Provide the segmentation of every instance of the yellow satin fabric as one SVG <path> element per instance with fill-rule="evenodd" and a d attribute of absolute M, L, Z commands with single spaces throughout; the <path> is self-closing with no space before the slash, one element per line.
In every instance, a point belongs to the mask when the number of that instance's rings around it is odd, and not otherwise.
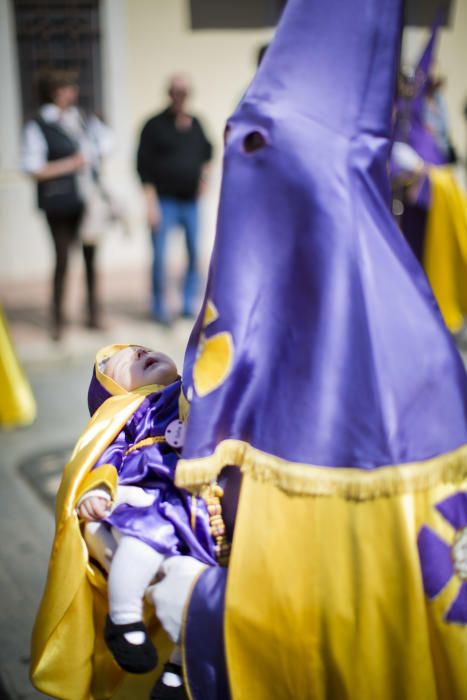
<path fill-rule="evenodd" d="M 28 381 L 17 359 L 9 333 L 3 312 L 0 308 L 0 426 L 9 428 L 17 426 L 28 425 L 33 422 L 36 416 L 36 404 Z"/>
<path fill-rule="evenodd" d="M 156 672 L 139 677 L 125 673 L 116 665 L 106 647 L 102 635 L 107 607 L 106 583 L 103 574 L 89 562 L 87 550 L 75 508 L 80 496 L 93 485 L 105 483 L 114 494 L 117 481 L 116 469 L 109 465 L 104 465 L 95 470 L 90 471 L 98 458 L 119 432 L 153 387 L 146 387 L 130 393 L 111 397 L 95 413 L 77 444 L 70 461 L 66 467 L 57 497 L 56 510 L 56 530 L 45 589 L 33 630 L 31 662 L 31 679 L 36 688 L 47 695 L 68 700 L 99 700 L 103 698 L 146 699 L 163 663 L 170 653 L 171 644 L 155 622 L 153 610 L 147 610 L 147 616 L 152 622 L 151 630 L 159 653 L 160 663 Z"/>
<path fill-rule="evenodd" d="M 442 621 L 459 588 L 460 580 L 456 575 L 432 603 L 424 597 L 416 536 L 421 525 L 428 525 L 449 543 L 453 538 L 453 530 L 432 506 L 460 489 L 467 489 L 466 478 L 404 493 L 357 500 L 341 495 L 298 495 L 247 472 L 243 479 L 226 595 L 225 639 L 232 700 L 409 700 L 466 700 L 467 627 Z"/>
<path fill-rule="evenodd" d="M 449 168 L 438 167 L 430 170 L 429 174 L 431 189 L 431 203 L 427 222 L 424 255 L 424 267 L 447 326 L 454 333 L 462 328 L 467 311 L 467 198 Z"/>

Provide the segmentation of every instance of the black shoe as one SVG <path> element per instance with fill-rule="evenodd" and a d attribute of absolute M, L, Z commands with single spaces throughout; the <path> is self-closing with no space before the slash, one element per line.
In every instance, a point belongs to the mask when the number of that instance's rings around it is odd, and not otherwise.
<path fill-rule="evenodd" d="M 124 670 L 131 673 L 145 673 L 154 669 L 157 664 L 157 653 L 153 644 L 148 635 L 145 625 L 141 622 L 117 625 L 107 615 L 105 624 L 104 637 L 108 647 L 120 667 Z M 141 644 L 132 644 L 125 639 L 124 634 L 133 631 L 142 631 L 145 635 L 145 641 Z"/>
<path fill-rule="evenodd" d="M 169 686 L 163 683 L 163 677 L 165 672 L 170 672 L 179 675 L 182 679 L 182 669 L 179 665 L 169 662 L 164 665 L 162 673 L 160 677 L 151 691 L 150 700 L 190 700 L 183 683 L 179 686 L 175 687 Z"/>

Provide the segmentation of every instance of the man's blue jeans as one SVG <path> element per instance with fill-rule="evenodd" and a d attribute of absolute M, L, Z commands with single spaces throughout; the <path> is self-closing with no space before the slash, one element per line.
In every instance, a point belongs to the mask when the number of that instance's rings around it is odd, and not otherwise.
<path fill-rule="evenodd" d="M 168 315 L 165 303 L 166 279 L 166 257 L 167 241 L 171 230 L 176 226 L 181 226 L 184 232 L 188 256 L 188 266 L 184 281 L 182 314 L 193 315 L 196 310 L 196 300 L 199 282 L 198 275 L 197 245 L 198 233 L 198 200 L 184 200 L 172 197 L 161 196 L 159 200 L 162 218 L 160 226 L 152 231 L 153 253 L 152 282 L 153 288 L 153 298 L 152 311 L 155 317 L 162 319 L 167 319 Z"/>

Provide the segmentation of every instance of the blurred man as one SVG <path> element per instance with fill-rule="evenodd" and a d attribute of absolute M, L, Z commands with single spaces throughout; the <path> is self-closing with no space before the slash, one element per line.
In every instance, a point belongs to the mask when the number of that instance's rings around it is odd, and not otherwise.
<path fill-rule="evenodd" d="M 152 233 L 154 253 L 152 273 L 153 297 L 151 310 L 156 321 L 168 326 L 171 320 L 165 301 L 165 259 L 168 235 L 177 224 L 184 229 L 188 258 L 188 266 L 184 280 L 182 316 L 193 317 L 196 311 L 196 301 L 198 289 L 197 252 L 198 244 L 198 199 L 206 174 L 206 169 L 212 155 L 212 146 L 206 137 L 198 119 L 186 111 L 186 103 L 191 91 L 189 80 L 184 75 L 175 75 L 169 80 L 168 93 L 170 100 L 169 106 L 146 123 L 141 134 L 137 159 L 137 169 L 143 185 L 145 196 L 147 221 Z"/>

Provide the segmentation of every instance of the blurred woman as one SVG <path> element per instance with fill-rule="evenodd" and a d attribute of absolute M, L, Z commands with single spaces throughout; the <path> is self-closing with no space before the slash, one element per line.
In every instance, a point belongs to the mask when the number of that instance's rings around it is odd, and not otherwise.
<path fill-rule="evenodd" d="M 52 304 L 52 337 L 57 340 L 61 337 L 64 321 L 63 311 L 64 289 L 70 248 L 78 241 L 80 229 L 90 196 L 98 179 L 100 160 L 111 150 L 112 138 L 110 130 L 94 115 L 85 115 L 76 105 L 79 90 L 75 72 L 56 70 L 42 75 L 39 80 L 39 92 L 40 108 L 35 118 L 28 122 L 24 128 L 22 147 L 22 169 L 34 178 L 37 184 L 38 207 L 45 213 L 55 249 L 55 267 L 53 277 Z M 83 237 L 82 244 L 86 272 L 87 292 L 87 325 L 91 328 L 99 327 L 95 266 L 96 242 Z"/>

